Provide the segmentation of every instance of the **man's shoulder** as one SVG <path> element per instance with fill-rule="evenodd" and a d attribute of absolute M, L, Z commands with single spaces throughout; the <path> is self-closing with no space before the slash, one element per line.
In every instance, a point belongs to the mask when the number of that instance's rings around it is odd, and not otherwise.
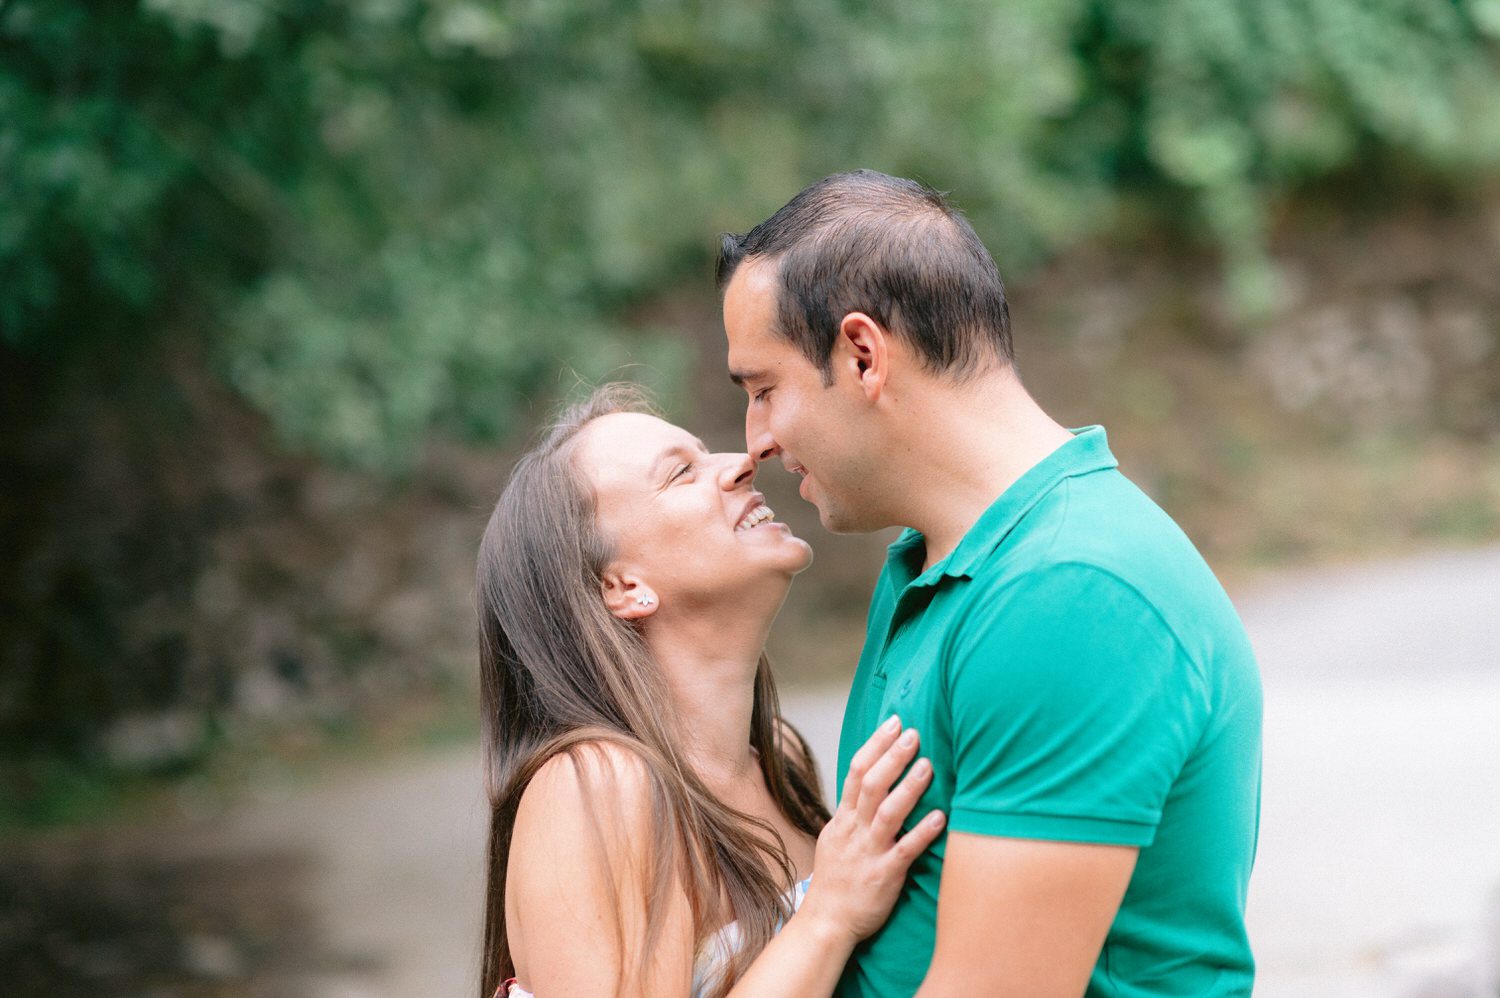
<path fill-rule="evenodd" d="M 1141 489 L 1115 468 L 1064 480 L 1029 512 L 1025 523 L 978 564 L 973 578 L 981 590 L 1045 588 L 1098 574 L 1113 579 L 1154 605 L 1174 603 L 1218 584 L 1200 553 L 1177 523 Z"/>
<path fill-rule="evenodd" d="M 978 626 L 994 635 L 1032 628 L 1039 616 L 1055 622 L 1059 615 L 1089 629 L 1110 625 L 1109 616 L 1136 613 L 1173 637 L 1193 659 L 1202 660 L 1216 649 L 1237 648 L 1244 643 L 1241 622 L 1222 586 L 1190 539 L 1154 501 L 1116 470 L 1077 477 L 1062 484 L 1031 512 L 1038 519 L 1025 531 L 1017 531 L 977 566 L 967 593 L 962 626 Z"/>

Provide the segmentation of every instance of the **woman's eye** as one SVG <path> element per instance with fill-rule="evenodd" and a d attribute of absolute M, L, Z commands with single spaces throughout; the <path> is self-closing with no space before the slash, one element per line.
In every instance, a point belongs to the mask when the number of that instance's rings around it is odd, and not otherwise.
<path fill-rule="evenodd" d="M 690 463 L 686 463 L 678 468 L 668 481 L 675 481 L 684 476 L 692 470 L 693 465 Z"/>

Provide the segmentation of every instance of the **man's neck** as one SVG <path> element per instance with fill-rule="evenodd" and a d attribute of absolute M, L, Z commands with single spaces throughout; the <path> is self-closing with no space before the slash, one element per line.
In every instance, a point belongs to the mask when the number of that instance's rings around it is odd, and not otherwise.
<path fill-rule="evenodd" d="M 1073 436 L 1051 418 L 1030 397 L 1009 368 L 959 387 L 936 381 L 917 398 L 909 398 L 909 410 L 902 423 L 911 429 L 899 452 L 909 455 L 907 467 L 898 470 L 907 485 L 901 498 L 903 522 L 923 534 L 926 545 L 924 571 L 948 556 L 978 519 L 1011 485 Z"/>

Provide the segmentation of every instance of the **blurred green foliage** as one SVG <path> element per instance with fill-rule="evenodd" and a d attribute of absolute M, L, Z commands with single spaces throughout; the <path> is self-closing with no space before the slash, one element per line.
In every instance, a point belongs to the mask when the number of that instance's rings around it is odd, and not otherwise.
<path fill-rule="evenodd" d="M 1390 168 L 1445 184 L 1500 165 L 1500 0 L 1261 0 L 1231 5 L 1184 0 L 744 0 L 717 4 L 686 0 L 95 0 L 0 0 L 0 332 L 5 348 L 60 368 L 98 356 L 144 355 L 164 337 L 197 336 L 227 381 L 260 408 L 290 444 L 375 467 L 398 467 L 433 429 L 478 439 L 503 435 L 524 395 L 551 384 L 564 364 L 588 377 L 633 357 L 670 371 L 673 354 L 652 337 L 651 302 L 691 280 L 706 294 L 714 233 L 749 227 L 818 175 L 864 164 L 955 191 L 1010 276 L 1078 239 L 1127 226 L 1163 226 L 1198 235 L 1221 251 L 1235 301 L 1252 312 L 1275 293 L 1264 250 L 1271 206 L 1308 184 Z"/>

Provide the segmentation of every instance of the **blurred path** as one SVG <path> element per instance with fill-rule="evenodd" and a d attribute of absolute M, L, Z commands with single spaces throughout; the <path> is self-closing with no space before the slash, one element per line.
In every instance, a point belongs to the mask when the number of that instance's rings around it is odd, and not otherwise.
<path fill-rule="evenodd" d="M 305 888 L 319 922 L 319 947 L 330 953 L 329 965 L 353 969 L 319 974 L 306 982 L 311 998 L 415 998 L 419 996 L 471 996 L 477 993 L 477 957 L 487 808 L 482 799 L 480 756 L 475 749 L 421 757 L 394 768 L 342 773 L 279 800 L 248 806 L 228 818 L 227 849 L 293 851 L 312 854 L 312 872 Z"/>
<path fill-rule="evenodd" d="M 1266 690 L 1265 786 L 1261 846 L 1251 897 L 1252 932 L 1262 969 L 1257 994 L 1273 998 L 1407 998 L 1473 994 L 1485 898 L 1500 887 L 1500 548 L 1438 554 L 1390 564 L 1301 574 L 1238 600 L 1261 658 Z M 330 996 L 474 995 L 485 809 L 480 797 L 477 758 L 467 751 L 421 759 L 395 771 L 341 776 L 277 803 L 247 806 L 234 820 L 229 848 L 281 846 L 310 850 L 316 858 L 310 890 L 331 944 L 361 972 L 318 980 L 315 993 Z M 787 696 L 785 711 L 806 732 L 826 771 L 834 762 L 843 691 Z"/>
<path fill-rule="evenodd" d="M 1251 892 L 1251 931 L 1263 972 L 1257 993 L 1275 997 L 1461 996 L 1478 993 L 1481 952 L 1493 971 L 1500 954 L 1500 923 L 1494 919 L 1500 882 L 1500 546 L 1473 551 L 1434 554 L 1398 563 L 1307 574 L 1240 601 L 1261 661 L 1266 692 L 1266 742 L 1261 845 Z M 1500 982 L 1490 980 L 1485 998 L 1500 994 Z"/>

